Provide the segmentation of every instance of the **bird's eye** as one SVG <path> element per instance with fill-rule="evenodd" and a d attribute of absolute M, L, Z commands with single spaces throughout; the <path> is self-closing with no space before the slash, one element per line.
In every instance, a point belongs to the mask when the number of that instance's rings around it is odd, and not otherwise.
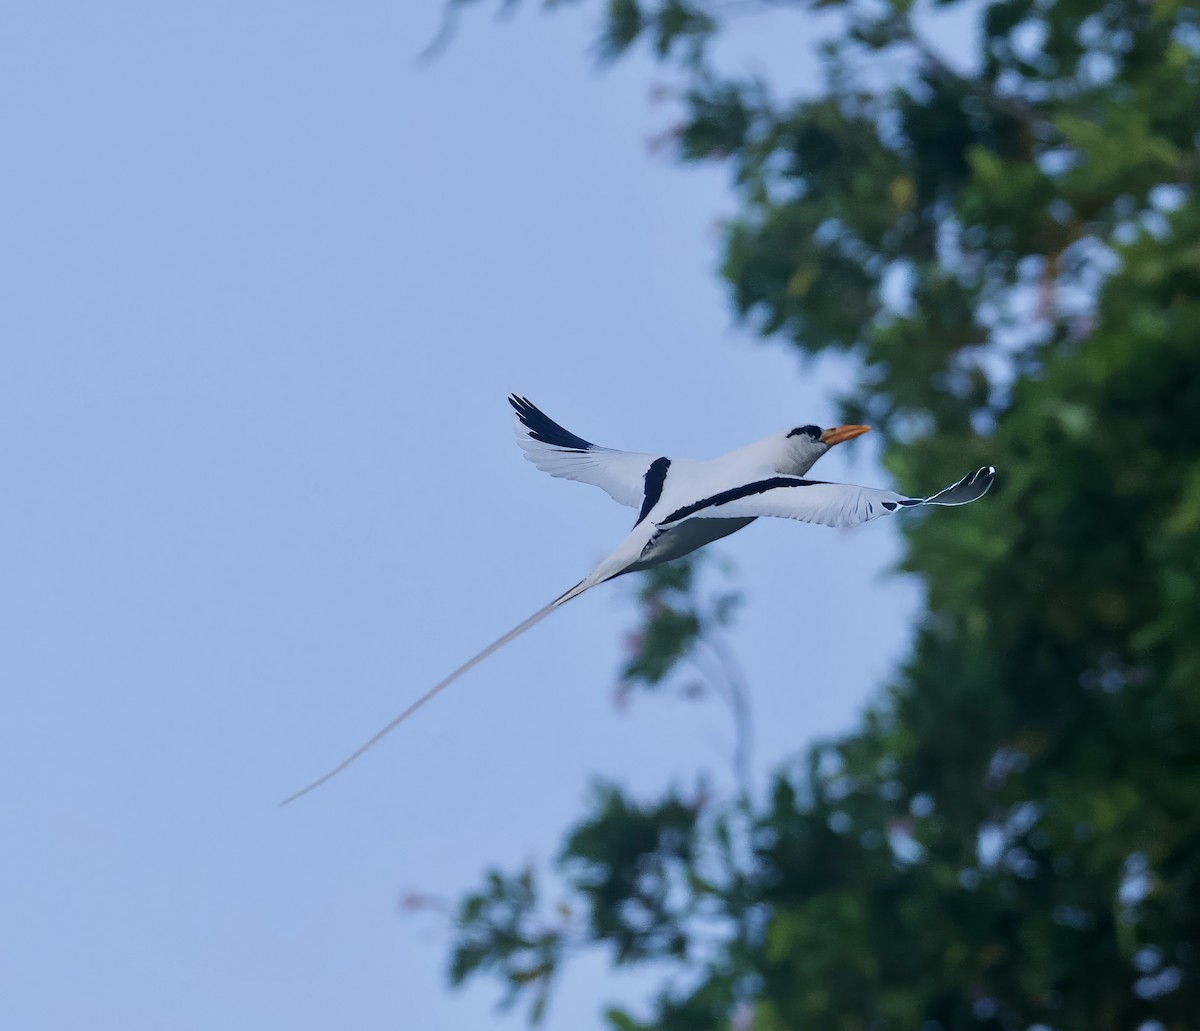
<path fill-rule="evenodd" d="M 814 440 L 819 440 L 823 432 L 820 427 L 811 424 L 793 429 L 787 434 L 788 438 L 799 435 L 806 435 Z"/>

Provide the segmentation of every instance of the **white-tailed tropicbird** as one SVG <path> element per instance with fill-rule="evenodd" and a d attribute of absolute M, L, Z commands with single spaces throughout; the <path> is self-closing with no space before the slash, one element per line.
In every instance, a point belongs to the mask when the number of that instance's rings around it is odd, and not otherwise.
<path fill-rule="evenodd" d="M 526 631 L 562 605 L 600 583 L 680 557 L 740 529 L 762 516 L 783 517 L 835 527 L 850 527 L 909 508 L 928 505 L 959 506 L 980 499 L 992 485 L 996 469 L 984 466 L 928 498 L 910 498 L 888 490 L 804 479 L 804 475 L 830 447 L 868 432 L 869 426 L 845 425 L 822 430 L 816 425 L 801 425 L 705 462 L 602 448 L 566 430 L 521 396 L 510 395 L 516 433 L 526 458 L 551 475 L 597 485 L 619 503 L 639 510 L 633 529 L 611 554 L 600 562 L 586 577 L 449 674 L 329 772 L 286 799 L 284 805 L 318 787 L 348 766 L 431 698 L 511 640 Z"/>

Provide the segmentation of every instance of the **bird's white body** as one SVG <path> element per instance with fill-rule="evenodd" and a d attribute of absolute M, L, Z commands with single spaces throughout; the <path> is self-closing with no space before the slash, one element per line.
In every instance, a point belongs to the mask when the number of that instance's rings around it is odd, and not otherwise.
<path fill-rule="evenodd" d="M 522 398 L 515 398 L 517 439 L 531 462 L 550 474 L 600 485 L 621 503 L 642 509 L 633 530 L 582 582 L 589 587 L 621 574 L 645 569 L 683 556 L 750 524 L 757 516 L 685 519 L 666 529 L 659 525 L 671 514 L 702 498 L 716 496 L 752 481 L 774 476 L 803 476 L 830 446 L 806 435 L 787 436 L 780 434 L 755 442 L 709 460 L 677 459 L 600 448 L 565 432 Z M 657 495 L 648 495 L 647 472 L 657 463 L 666 463 Z M 582 444 L 586 447 L 563 447 L 567 444 Z"/>
<path fill-rule="evenodd" d="M 963 505 L 982 497 L 990 487 L 996 470 L 986 466 L 928 498 L 909 498 L 891 491 L 804 479 L 805 474 L 830 447 L 868 431 L 866 426 L 844 426 L 823 430 L 813 424 L 795 428 L 703 462 L 615 450 L 598 446 L 561 427 L 525 399 L 511 396 L 518 442 L 530 461 L 549 474 L 598 486 L 618 502 L 639 510 L 635 524 L 625 539 L 582 580 L 443 679 L 335 768 L 285 801 L 290 802 L 330 779 L 441 690 L 560 606 L 597 585 L 625 573 L 645 569 L 682 556 L 745 527 L 761 516 L 783 517 L 837 527 L 853 526 L 907 508 L 926 505 Z"/>
<path fill-rule="evenodd" d="M 778 437 L 774 436 L 709 460 L 672 459 L 666 474 L 661 495 L 620 544 L 592 571 L 598 582 L 620 574 L 642 570 L 683 556 L 754 522 L 754 516 L 684 520 L 670 529 L 660 529 L 658 524 L 670 514 L 700 498 L 720 494 L 747 482 L 747 478 L 759 479 L 778 474 L 803 475 L 815 463 L 818 453 L 809 457 L 790 454 L 793 449 L 781 447 Z"/>

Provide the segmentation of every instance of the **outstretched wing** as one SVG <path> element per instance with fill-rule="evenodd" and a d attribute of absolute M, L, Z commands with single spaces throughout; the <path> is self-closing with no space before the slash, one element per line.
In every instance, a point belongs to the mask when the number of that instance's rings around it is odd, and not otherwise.
<path fill-rule="evenodd" d="M 783 476 L 770 477 L 741 485 L 681 507 L 657 524 L 664 529 L 690 518 L 733 518 L 767 516 L 788 518 L 835 527 L 850 527 L 908 508 L 926 505 L 957 506 L 976 501 L 986 493 L 994 481 L 995 469 L 989 466 L 979 469 L 928 498 L 909 498 L 892 491 Z"/>
<path fill-rule="evenodd" d="M 572 433 L 551 419 L 525 398 L 514 394 L 508 398 L 516 414 L 514 423 L 519 443 L 528 459 L 543 471 L 555 476 L 587 483 L 600 487 L 619 503 L 636 508 L 642 507 L 648 492 L 657 476 L 652 474 L 648 485 L 647 476 L 656 461 L 664 462 L 653 455 L 627 452 L 600 447 Z"/>

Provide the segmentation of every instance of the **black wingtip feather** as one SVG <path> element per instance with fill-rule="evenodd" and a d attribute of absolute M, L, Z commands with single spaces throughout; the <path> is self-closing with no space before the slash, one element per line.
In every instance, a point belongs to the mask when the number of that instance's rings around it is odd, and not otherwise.
<path fill-rule="evenodd" d="M 528 430 L 533 439 L 552 446 L 575 451 L 586 451 L 595 447 L 592 443 L 572 433 L 551 419 L 525 398 L 519 395 L 511 394 L 508 399 L 524 427 Z"/>
<path fill-rule="evenodd" d="M 989 466 L 985 466 L 980 468 L 968 478 L 968 483 L 973 486 L 978 482 L 982 480 L 981 496 L 989 491 L 995 479 L 997 471 L 995 467 Z"/>
<path fill-rule="evenodd" d="M 929 498 L 923 502 L 947 505 L 958 505 L 967 504 L 980 499 L 989 491 L 995 479 L 996 471 L 994 467 L 984 466 L 965 476 L 960 480 Z"/>

